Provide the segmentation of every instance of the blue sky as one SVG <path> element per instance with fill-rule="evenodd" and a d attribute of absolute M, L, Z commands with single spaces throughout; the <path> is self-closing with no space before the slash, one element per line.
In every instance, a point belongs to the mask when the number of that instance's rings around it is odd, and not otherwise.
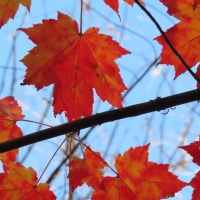
<path fill-rule="evenodd" d="M 168 114 L 164 115 L 158 112 L 105 124 L 95 128 L 85 143 L 101 153 L 106 155 L 106 159 L 113 164 L 114 160 L 113 156 L 123 152 L 132 147 L 151 143 L 149 154 L 149 160 L 160 163 L 167 163 L 170 159 L 172 166 L 170 170 L 180 176 L 181 180 L 189 181 L 199 168 L 194 164 L 190 163 L 191 158 L 176 146 L 187 144 L 197 139 L 199 123 L 198 104 L 195 102 L 186 105 L 177 107 L 175 110 L 170 110 Z M 46 87 L 39 91 L 33 86 L 20 86 L 25 74 L 25 66 L 20 61 L 34 45 L 23 32 L 15 30 L 20 27 L 27 28 L 37 23 L 41 23 L 43 19 L 56 18 L 58 11 L 69 15 L 78 22 L 80 17 L 80 8 L 79 1 L 73 1 L 33 0 L 30 13 L 21 5 L 14 20 L 10 20 L 0 31 L 0 78 L 2 89 L 0 94 L 0 98 L 13 94 L 19 102 L 27 119 L 40 121 L 51 97 L 52 86 Z M 159 33 L 152 21 L 141 10 L 137 5 L 133 8 L 120 0 L 120 9 L 121 21 L 115 12 L 114 12 L 100 0 L 91 0 L 91 12 L 84 11 L 83 16 L 83 32 L 90 27 L 99 27 L 101 33 L 110 35 L 121 44 L 121 46 L 132 52 L 131 55 L 127 55 L 117 60 L 123 80 L 128 88 L 135 82 L 148 67 L 155 57 L 160 55 L 161 47 L 157 42 L 153 40 Z M 124 106 L 140 103 L 154 99 L 158 96 L 164 97 L 169 95 L 186 91 L 196 88 L 196 82 L 186 73 L 174 81 L 174 69 L 170 66 L 159 65 L 152 67 L 148 74 L 138 84 L 131 92 L 123 102 Z M 34 148 L 30 155 L 25 162 L 25 166 L 31 166 L 36 169 L 39 175 L 57 147 L 63 139 L 63 137 L 60 137 L 35 144 Z M 166 14 L 166 8 L 157 0 L 153 2 L 149 0 L 145 0 L 148 9 L 160 24 L 164 31 L 169 28 L 178 21 Z M 65 191 L 62 186 L 66 181 L 62 178 L 67 176 L 67 168 L 63 167 L 61 172 L 51 185 L 51 187 L 58 196 L 61 200 Z M 66 122 L 64 115 L 54 117 L 51 105 L 43 122 L 54 126 Z M 112 107 L 107 102 L 103 102 L 95 94 L 95 101 L 93 109 L 93 114 L 109 110 Z M 28 134 L 38 130 L 38 125 L 24 122 L 17 123 L 22 129 L 24 134 Z M 51 172 L 59 163 L 61 159 L 61 150 L 56 156 L 41 181 L 47 180 L 48 176 Z M 186 188 L 171 199 L 183 200 L 190 199 L 191 189 Z M 81 195 L 89 191 L 84 187 L 79 187 L 75 193 L 75 200 Z M 19 161 L 22 159 L 28 148 L 28 146 L 20 149 Z M 109 151 L 105 152 L 111 136 L 114 137 L 110 146 Z M 80 134 L 82 137 L 88 130 L 84 130 Z M 13 92 L 10 91 L 13 87 L 13 78 L 15 82 Z M 80 149 L 75 153 L 81 156 Z M 194 107 L 196 114 L 190 110 Z"/>

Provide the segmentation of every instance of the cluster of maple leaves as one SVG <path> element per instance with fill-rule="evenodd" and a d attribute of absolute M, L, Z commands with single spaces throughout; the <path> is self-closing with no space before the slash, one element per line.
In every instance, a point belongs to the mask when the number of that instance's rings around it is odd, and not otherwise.
<path fill-rule="evenodd" d="M 121 93 L 127 89 L 119 73 L 120 71 L 114 60 L 130 52 L 122 47 L 108 35 L 98 33 L 99 29 L 95 27 L 90 28 L 83 33 L 77 22 L 67 15 L 59 12 L 57 19 L 43 20 L 41 24 L 36 24 L 29 28 L 19 28 L 18 30 L 22 31 L 27 34 L 30 40 L 36 45 L 21 61 L 27 68 L 25 77 L 22 85 L 34 85 L 39 90 L 54 83 L 53 102 L 54 114 L 59 114 L 64 111 L 68 120 L 71 121 L 92 115 L 93 95 L 93 88 L 103 101 L 107 101 L 112 105 L 118 108 L 122 107 Z M 159 164 L 148 161 L 148 145 L 128 149 L 123 155 L 119 154 L 115 160 L 115 170 L 101 157 L 100 152 L 94 152 L 90 147 L 86 146 L 82 159 L 78 158 L 74 159 L 68 163 L 70 173 L 68 177 L 73 190 L 85 183 L 94 189 L 92 196 L 93 200 L 106 199 L 104 200 L 121 199 L 143 199 L 152 200 L 170 197 L 187 185 L 193 186 L 194 190 L 192 200 L 200 199 L 200 175 L 199 171 L 189 184 L 181 181 L 174 175 L 168 171 L 169 164 Z M 179 22 L 164 33 L 170 42 L 190 68 L 196 65 L 200 60 L 200 29 L 200 0 L 160 0 L 168 9 L 167 13 L 177 18 Z M 39 183 L 36 173 L 32 168 L 26 168 L 15 161 L 19 150 L 17 149 L 6 153 L 0 154 L 0 158 L 3 166 L 3 171 L 0 175 L 0 195 L 2 199 L 28 200 L 37 199 L 47 199 L 51 200 L 56 199 L 48 184 Z M 23 136 L 22 132 L 15 122 L 23 119 L 22 111 L 14 97 L 6 97 L 0 100 L 0 142 L 14 139 Z M 31 0 L 0 0 L 0 29 L 10 18 L 14 18 L 20 4 L 24 5 L 30 12 Z M 186 71 L 185 67 L 176 55 L 175 55 L 162 36 L 157 36 L 156 40 L 163 46 L 160 63 L 174 66 L 176 72 L 175 78 Z M 187 151 L 193 158 L 193 162 L 200 165 L 199 152 L 200 154 L 200 140 L 182 148 Z M 119 15 L 119 0 L 103 0 Z M 112 172 L 116 174 L 116 177 L 103 176 L 102 170 L 106 167 L 110 168 Z M 135 2 L 143 6 L 146 4 L 141 0 L 123 0 L 132 6 Z M 196 74 L 200 79 L 200 65 L 197 70 Z"/>

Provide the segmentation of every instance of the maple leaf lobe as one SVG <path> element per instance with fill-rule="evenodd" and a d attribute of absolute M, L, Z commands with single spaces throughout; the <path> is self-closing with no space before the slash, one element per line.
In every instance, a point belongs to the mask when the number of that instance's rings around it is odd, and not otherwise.
<path fill-rule="evenodd" d="M 78 36 L 77 34 L 78 30 L 78 24 L 68 16 L 58 12 L 58 20 L 52 19 L 42 21 L 42 24 L 36 24 L 32 26 L 34 27 L 28 28 L 18 28 L 22 31 L 28 35 L 30 40 L 36 44 L 36 47 L 29 51 L 29 52 L 21 61 L 27 68 L 25 78 L 22 84 L 31 84 L 35 85 L 38 90 L 44 87 L 44 86 L 48 86 L 55 83 L 59 81 L 59 77 L 56 76 L 55 67 L 60 64 L 64 62 L 67 58 L 67 57 L 71 52 L 69 47 Z"/>
<path fill-rule="evenodd" d="M 195 141 L 197 142 L 194 142 L 188 145 L 178 147 L 181 148 L 184 150 L 193 157 L 193 160 L 192 161 L 198 165 L 200 166 L 200 156 L 199 158 L 200 150 L 200 141 Z"/>
<path fill-rule="evenodd" d="M 198 171 L 194 178 L 190 181 L 189 185 L 194 188 L 192 196 L 192 200 L 198 200 L 200 197 L 200 171 Z"/>
<path fill-rule="evenodd" d="M 3 160 L 2 162 L 3 164 L 4 173 L 0 173 L 0 195 L 2 199 L 19 199 L 17 200 L 23 199 L 30 200 L 34 199 L 47 200 L 45 199 L 51 200 L 55 200 L 56 198 L 52 191 L 49 190 L 49 185 L 47 184 L 43 184 L 41 183 L 37 185 L 35 185 L 38 179 L 36 173 L 31 167 L 27 168 L 26 168 L 22 165 L 21 164 Z"/>
<path fill-rule="evenodd" d="M 1 0 L 0 3 L 0 28 L 5 24 L 7 23 L 10 18 L 14 19 L 14 17 L 19 7 L 19 4 L 21 4 L 27 8 L 29 12 L 30 10 L 31 0 Z"/>
<path fill-rule="evenodd" d="M 94 189 L 98 189 L 100 187 L 102 179 L 102 174 L 101 170 L 107 165 L 103 158 L 101 156 L 99 152 L 95 152 L 90 149 L 90 147 L 87 147 L 84 152 L 83 154 L 84 158 L 83 159 L 77 158 L 74 159 L 66 165 L 70 167 L 68 177 L 70 179 L 70 183 L 72 190 L 76 189 L 77 187 L 82 185 L 85 183 Z"/>

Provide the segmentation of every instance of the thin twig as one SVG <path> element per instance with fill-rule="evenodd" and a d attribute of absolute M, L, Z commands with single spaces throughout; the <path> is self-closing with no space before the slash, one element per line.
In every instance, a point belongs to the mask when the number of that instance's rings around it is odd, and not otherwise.
<path fill-rule="evenodd" d="M 80 3 L 81 3 L 80 10 L 80 33 L 82 36 L 82 21 L 83 7 L 83 0 L 81 0 Z"/>

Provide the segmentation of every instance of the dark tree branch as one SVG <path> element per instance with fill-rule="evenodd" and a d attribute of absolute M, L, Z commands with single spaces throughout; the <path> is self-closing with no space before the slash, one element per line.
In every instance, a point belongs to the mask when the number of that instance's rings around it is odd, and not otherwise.
<path fill-rule="evenodd" d="M 19 138 L 1 143 L 0 144 L 0 153 L 1 153 L 18 148 L 48 139 L 63 135 L 67 133 L 76 132 L 82 129 L 102 124 L 108 122 L 125 118 L 137 116 L 155 111 L 165 110 L 166 109 L 183 104 L 198 100 L 200 99 L 200 89 L 190 91 L 163 98 L 159 98 L 143 103 L 130 106 L 123 108 L 95 114 L 95 115 L 81 119 L 68 123 L 63 124 L 55 127 L 39 131 Z"/>

